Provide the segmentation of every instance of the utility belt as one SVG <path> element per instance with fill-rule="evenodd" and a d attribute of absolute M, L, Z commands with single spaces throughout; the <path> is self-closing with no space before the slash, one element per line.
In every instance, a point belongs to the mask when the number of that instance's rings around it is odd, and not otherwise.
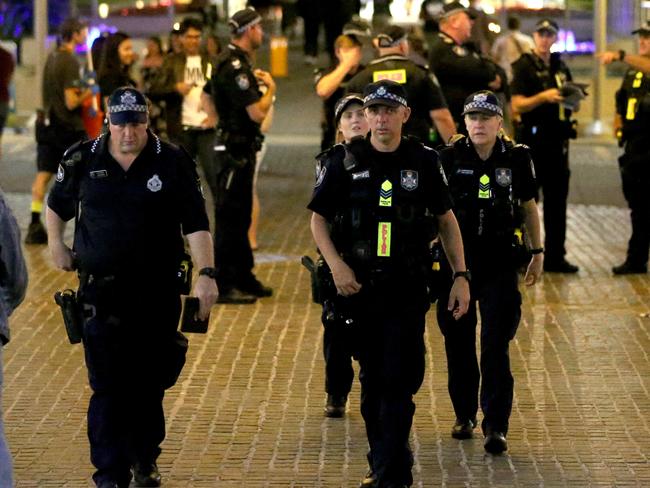
<path fill-rule="evenodd" d="M 224 146 L 223 150 L 234 147 L 237 149 L 242 148 L 251 150 L 254 152 L 261 150 L 264 139 L 264 136 L 260 133 L 243 135 L 231 132 L 221 125 L 216 130 L 215 151 L 219 151 L 216 146 Z"/>

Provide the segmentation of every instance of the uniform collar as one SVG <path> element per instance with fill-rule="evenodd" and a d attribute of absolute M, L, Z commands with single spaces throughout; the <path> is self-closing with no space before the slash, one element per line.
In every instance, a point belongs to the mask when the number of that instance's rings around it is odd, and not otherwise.
<path fill-rule="evenodd" d="M 238 46 L 232 43 L 229 43 L 227 47 L 235 54 L 245 57 L 247 61 L 251 60 L 247 52 Z"/>
<path fill-rule="evenodd" d="M 369 63 L 371 65 L 380 63 L 384 61 L 392 60 L 399 61 L 409 61 L 409 58 L 406 57 L 402 55 L 396 54 L 386 54 L 388 55 L 381 56 L 373 60 Z"/>
<path fill-rule="evenodd" d="M 454 45 L 461 45 L 456 42 L 455 39 L 448 34 L 443 31 L 439 31 L 438 35 L 442 38 L 451 40 Z"/>

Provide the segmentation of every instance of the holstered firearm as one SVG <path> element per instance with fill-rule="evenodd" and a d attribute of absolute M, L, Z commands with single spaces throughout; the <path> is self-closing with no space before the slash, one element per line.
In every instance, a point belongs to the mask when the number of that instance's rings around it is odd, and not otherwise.
<path fill-rule="evenodd" d="M 81 342 L 83 337 L 83 330 L 84 318 L 82 305 L 78 302 L 76 292 L 70 288 L 63 291 L 57 291 L 54 296 L 55 302 L 61 309 L 65 326 L 70 344 L 76 344 Z"/>
<path fill-rule="evenodd" d="M 179 265 L 179 269 L 177 275 L 179 286 L 179 291 L 181 295 L 189 295 L 191 291 L 192 283 L 192 278 L 193 264 L 191 256 L 187 252 L 183 252 L 183 256 L 181 260 Z"/>
<path fill-rule="evenodd" d="M 311 278 L 312 298 L 313 302 L 321 305 L 328 299 L 336 297 L 336 290 L 330 269 L 321 255 L 315 263 L 310 256 L 302 256 L 301 263 L 310 273 Z"/>
<path fill-rule="evenodd" d="M 435 242 L 431 249 L 431 268 L 428 275 L 427 283 L 429 299 L 431 303 L 435 303 L 439 298 L 445 276 L 441 268 L 441 260 L 443 259 L 444 253 L 442 246 L 440 242 Z"/>

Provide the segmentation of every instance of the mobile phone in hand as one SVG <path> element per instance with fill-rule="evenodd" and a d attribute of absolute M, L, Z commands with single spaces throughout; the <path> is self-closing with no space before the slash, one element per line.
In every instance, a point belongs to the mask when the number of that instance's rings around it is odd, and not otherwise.
<path fill-rule="evenodd" d="M 209 316 L 204 320 L 199 320 L 198 315 L 200 304 L 198 297 L 186 296 L 183 301 L 183 306 L 181 316 L 181 321 L 180 328 L 181 332 L 196 333 L 201 333 L 203 334 L 207 332 L 209 320 Z"/>

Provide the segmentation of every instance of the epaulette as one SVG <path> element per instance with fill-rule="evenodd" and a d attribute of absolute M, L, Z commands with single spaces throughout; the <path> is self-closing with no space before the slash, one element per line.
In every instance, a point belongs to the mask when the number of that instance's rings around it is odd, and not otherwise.
<path fill-rule="evenodd" d="M 525 144 L 521 143 L 519 143 L 512 146 L 515 148 L 520 148 L 524 149 L 528 151 L 530 150 L 530 147 Z"/>
<path fill-rule="evenodd" d="M 447 146 L 454 146 L 458 143 L 462 143 L 466 138 L 466 136 L 462 134 L 459 133 L 452 136 L 449 140 L 447 144 Z"/>
<path fill-rule="evenodd" d="M 62 164 L 66 166 L 74 166 L 83 159 L 83 154 L 84 150 L 88 150 L 93 142 L 92 140 L 82 140 L 75 143 L 66 150 L 63 155 L 62 160 Z"/>
<path fill-rule="evenodd" d="M 319 161 L 324 161 L 324 160 L 333 156 L 339 151 L 344 150 L 344 146 L 341 142 L 330 147 L 319 153 L 314 158 Z"/>

